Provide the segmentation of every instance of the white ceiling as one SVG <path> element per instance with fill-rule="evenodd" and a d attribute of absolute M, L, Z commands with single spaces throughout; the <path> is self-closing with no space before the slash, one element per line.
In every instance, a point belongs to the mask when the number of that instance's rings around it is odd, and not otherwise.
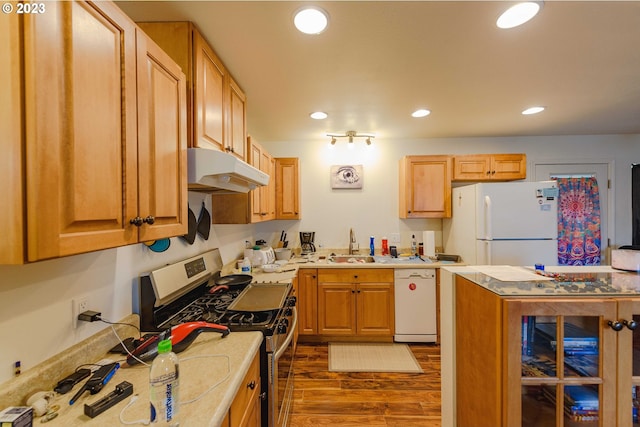
<path fill-rule="evenodd" d="M 261 141 L 295 141 L 324 139 L 324 133 L 352 130 L 377 133 L 379 138 L 397 139 L 439 137 L 610 134 L 640 133 L 640 1 L 547 1 L 538 16 L 524 26 L 504 31 L 494 25 L 498 15 L 513 2 L 495 1 L 346 1 L 312 2 L 329 12 L 330 26 L 320 35 L 312 36 L 299 33 L 292 25 L 293 13 L 305 2 L 293 1 L 197 1 L 117 2 L 135 21 L 193 20 L 245 91 L 248 99 L 248 132 Z M 521 116 L 520 111 L 534 105 L 546 105 L 547 111 L 533 116 Z M 418 108 L 429 108 L 433 114 L 423 119 L 413 119 L 409 113 Z M 312 121 L 308 113 L 319 110 L 329 113 L 328 120 Z"/>

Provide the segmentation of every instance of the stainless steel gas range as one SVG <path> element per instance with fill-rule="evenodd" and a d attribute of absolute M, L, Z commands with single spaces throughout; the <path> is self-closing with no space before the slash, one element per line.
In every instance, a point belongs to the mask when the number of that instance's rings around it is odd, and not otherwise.
<path fill-rule="evenodd" d="M 262 427 L 285 427 L 288 423 L 288 416 L 291 408 L 293 389 L 293 337 L 297 322 L 296 301 L 291 283 L 242 283 L 238 285 L 220 285 L 228 276 L 219 276 L 223 265 L 218 248 L 163 267 L 141 276 L 134 293 L 134 310 L 140 317 L 141 330 L 145 332 L 163 331 L 183 322 L 202 321 L 228 326 L 231 331 L 262 331 L 264 338 L 260 352 L 262 398 Z"/>

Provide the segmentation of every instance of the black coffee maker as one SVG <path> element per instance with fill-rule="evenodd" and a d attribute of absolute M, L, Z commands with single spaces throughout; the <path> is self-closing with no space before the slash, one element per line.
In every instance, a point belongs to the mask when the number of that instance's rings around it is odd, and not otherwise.
<path fill-rule="evenodd" d="M 314 242 L 315 236 L 315 232 L 300 232 L 301 250 L 303 255 L 312 253 L 316 252 L 316 248 Z"/>

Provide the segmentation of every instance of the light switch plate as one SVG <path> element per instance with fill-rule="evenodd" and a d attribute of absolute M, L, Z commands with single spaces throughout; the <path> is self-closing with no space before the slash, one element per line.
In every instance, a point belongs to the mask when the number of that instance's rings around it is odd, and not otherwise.
<path fill-rule="evenodd" d="M 400 233 L 391 233 L 389 242 L 399 244 L 400 242 Z"/>

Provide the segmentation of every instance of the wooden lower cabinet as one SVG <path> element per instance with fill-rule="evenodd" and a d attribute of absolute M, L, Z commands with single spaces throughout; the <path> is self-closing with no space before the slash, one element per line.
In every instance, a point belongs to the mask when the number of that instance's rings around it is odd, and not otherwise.
<path fill-rule="evenodd" d="M 394 302 L 393 269 L 318 269 L 318 291 L 317 295 L 318 307 L 318 335 L 365 336 L 377 336 L 392 337 L 394 332 Z"/>
<path fill-rule="evenodd" d="M 228 415 L 222 423 L 223 426 L 229 425 L 231 427 L 259 427 L 261 424 L 261 392 L 259 352 L 258 352 L 241 383 L 241 385 L 231 405 Z"/>
<path fill-rule="evenodd" d="M 456 277 L 456 416 L 458 426 L 491 427 L 536 427 L 561 426 L 566 427 L 607 426 L 628 427 L 637 425 L 638 397 L 640 390 L 640 328 L 634 329 L 640 321 L 640 298 L 624 297 L 502 297 L 461 277 Z"/>
<path fill-rule="evenodd" d="M 318 321 L 317 323 L 318 313 L 317 297 L 318 287 L 318 270 L 305 268 L 298 271 L 298 284 L 297 303 L 296 303 L 298 318 L 298 324 L 297 329 L 299 335 L 316 335 L 318 330 Z"/>

